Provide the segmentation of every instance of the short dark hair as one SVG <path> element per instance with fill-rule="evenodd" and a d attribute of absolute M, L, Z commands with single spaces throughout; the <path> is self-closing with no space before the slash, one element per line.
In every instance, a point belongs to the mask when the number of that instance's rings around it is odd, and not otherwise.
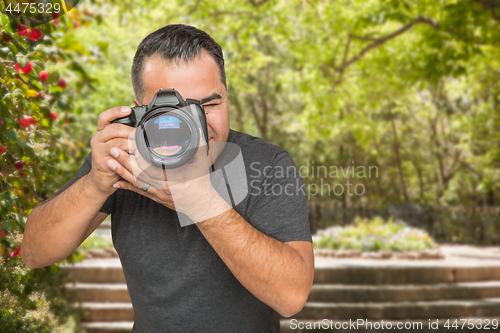
<path fill-rule="evenodd" d="M 162 60 L 179 62 L 182 61 L 187 63 L 200 55 L 203 50 L 210 54 L 217 64 L 222 82 L 227 89 L 223 54 L 221 46 L 211 37 L 205 32 L 192 26 L 180 24 L 172 24 L 164 27 L 150 34 L 142 41 L 137 50 L 134 58 L 131 73 L 133 86 L 136 97 L 140 100 L 145 92 L 142 76 L 143 68 L 145 60 L 155 55 L 160 56 Z"/>

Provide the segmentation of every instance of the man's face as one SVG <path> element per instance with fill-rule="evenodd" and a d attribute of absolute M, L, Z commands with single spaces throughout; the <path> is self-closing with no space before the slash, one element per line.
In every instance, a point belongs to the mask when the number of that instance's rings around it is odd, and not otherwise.
<path fill-rule="evenodd" d="M 142 105 L 149 104 L 152 100 L 153 96 L 161 89 L 173 88 L 179 92 L 184 99 L 193 99 L 200 100 L 205 109 L 207 122 L 209 141 L 222 142 L 226 142 L 229 134 L 230 123 L 229 122 L 229 110 L 226 90 L 224 84 L 221 82 L 219 70 L 215 61 L 208 53 L 202 52 L 200 56 L 189 62 L 177 64 L 163 60 L 159 56 L 154 56 L 146 60 L 142 74 L 142 78 L 145 89 L 145 95 L 140 97 Z"/>

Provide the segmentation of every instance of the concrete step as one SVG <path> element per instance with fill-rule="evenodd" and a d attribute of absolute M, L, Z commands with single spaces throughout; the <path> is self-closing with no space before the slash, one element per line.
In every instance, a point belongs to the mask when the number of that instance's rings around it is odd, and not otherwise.
<path fill-rule="evenodd" d="M 133 321 L 118 321 L 116 322 L 86 322 L 82 323 L 82 327 L 84 328 L 86 333 L 130 333 L 133 326 Z"/>
<path fill-rule="evenodd" d="M 125 279 L 119 258 L 104 258 L 102 259 L 95 259 L 87 260 L 71 265 L 61 266 L 61 269 L 69 271 L 71 280 L 83 283 L 125 283 Z"/>
<path fill-rule="evenodd" d="M 110 232 L 111 228 L 111 220 L 106 220 L 104 221 L 96 228 L 104 230 L 109 230 Z"/>
<path fill-rule="evenodd" d="M 437 325 L 438 329 L 429 328 L 430 324 L 428 320 L 407 320 L 393 321 L 389 320 L 377 321 L 370 321 L 371 325 L 366 323 L 366 321 L 359 322 L 361 325 L 351 326 L 351 329 L 347 328 L 351 324 L 357 321 L 343 321 L 331 320 L 333 321 L 296 320 L 282 319 L 280 323 L 282 333 L 330 333 L 337 332 L 341 333 L 358 331 L 356 332 L 376 333 L 388 330 L 387 328 L 390 324 L 393 330 L 402 331 L 397 329 L 398 322 L 403 328 L 406 323 L 407 332 L 435 333 L 456 332 L 461 332 L 465 331 L 466 324 L 465 323 L 464 330 L 460 329 L 464 322 L 456 318 L 459 329 L 444 327 L 446 320 L 438 320 Z M 87 333 L 130 333 L 133 326 L 133 322 L 95 322 L 82 324 Z M 488 319 L 491 324 L 494 319 L 497 324 L 500 323 L 500 318 L 469 318 L 475 326 L 479 326 L 479 319 L 484 324 Z M 476 333 L 485 332 L 483 329 L 467 329 L 466 331 Z M 451 326 L 456 319 L 452 319 L 447 323 Z M 489 324 L 490 330 L 494 332 L 494 326 Z M 432 320 L 432 327 L 435 327 L 436 320 Z M 387 329 L 375 329 L 375 327 L 383 327 Z M 343 326 L 348 329 L 342 329 Z"/>
<path fill-rule="evenodd" d="M 340 320 L 305 320 L 285 319 L 281 320 L 281 333 L 334 333 L 355 332 L 376 333 L 389 331 L 406 332 L 431 333 L 466 332 L 481 333 L 498 331 L 500 321 L 500 317 L 468 317 L 466 321 L 455 318 L 450 319 L 412 320 L 409 319 L 396 321 L 392 320 L 369 320 L 363 319 L 357 323 L 357 319 L 353 319 L 344 321 Z M 468 323 L 471 325 L 472 329 L 467 328 Z M 457 327 L 452 327 L 456 320 Z M 489 329 L 484 329 L 485 322 Z M 406 327 L 402 329 L 398 329 L 398 327 Z M 482 326 L 483 328 L 477 328 Z"/>
<path fill-rule="evenodd" d="M 421 302 L 392 302 L 376 303 L 372 302 L 368 303 L 337 303 L 315 302 L 307 302 L 302 311 L 292 317 L 298 319 L 359 319 L 370 319 L 374 320 L 389 319 L 393 320 L 402 319 L 454 318 L 483 317 L 492 317 L 497 316 L 500 312 L 500 298 L 486 298 L 474 300 L 452 300 Z"/>
<path fill-rule="evenodd" d="M 316 258 L 316 262 L 314 284 L 321 284 L 381 285 L 422 284 L 454 283 L 500 280 L 500 261 L 444 261 L 434 260 L 415 262 L 388 261 L 383 263 L 377 262 L 376 264 L 371 260 L 355 260 L 347 261 L 339 259 L 323 258 Z M 125 278 L 118 258 L 99 259 L 85 260 L 74 265 L 66 265 L 61 268 L 68 270 L 75 281 L 87 283 L 125 283 Z"/>
<path fill-rule="evenodd" d="M 307 302 L 302 311 L 295 315 L 293 319 L 303 320 L 344 319 L 360 319 L 379 320 L 386 319 L 390 320 L 411 319 L 448 318 L 495 317 L 500 313 L 500 298 L 487 298 L 478 300 L 450 301 L 418 302 L 357 303 L 333 303 Z M 84 312 L 83 320 L 89 322 L 132 321 L 134 317 L 133 309 L 131 303 L 111 303 L 83 302 L 81 307 Z"/>
<path fill-rule="evenodd" d="M 394 260 L 381 263 L 368 260 L 354 260 L 348 261 L 339 259 L 321 258 L 316 258 L 316 263 L 314 281 L 315 284 L 341 284 L 374 285 L 391 284 L 389 285 L 450 283 L 467 282 L 500 280 L 500 261 L 463 261 L 462 263 L 455 261 L 445 261 L 433 260 L 414 262 L 406 262 Z"/>
<path fill-rule="evenodd" d="M 90 322 L 108 322 L 112 321 L 117 322 L 129 321 L 133 321 L 134 317 L 133 307 L 131 303 L 119 302 L 108 303 L 100 302 L 81 302 L 81 308 L 84 313 L 83 317 L 83 321 Z"/>
<path fill-rule="evenodd" d="M 470 282 L 446 284 L 414 285 L 375 285 L 371 286 L 365 285 L 318 284 L 313 285 L 308 301 L 313 302 L 397 302 L 447 300 L 455 299 L 459 300 L 474 299 L 492 297 L 500 297 L 500 281 L 485 281 L 483 282 Z"/>
<path fill-rule="evenodd" d="M 114 283 L 110 284 L 100 283 L 76 283 L 66 285 L 71 294 L 70 301 L 93 302 L 131 302 L 127 287 L 125 283 Z"/>
<path fill-rule="evenodd" d="M 402 320 L 398 321 L 386 320 L 377 321 L 369 320 L 365 320 L 358 322 L 354 320 L 349 321 L 325 320 L 316 321 L 312 320 L 296 320 L 282 319 L 280 323 L 282 333 L 315 333 L 352 332 L 357 331 L 372 333 L 389 330 L 387 327 L 400 331 L 397 327 L 406 327 L 406 332 L 438 333 L 453 332 L 462 332 L 464 331 L 477 333 L 484 332 L 484 329 L 477 329 L 480 323 L 486 323 L 491 331 L 495 331 L 494 327 L 500 323 L 500 318 L 479 318 L 462 318 L 469 320 L 464 326 L 463 331 L 461 328 L 464 323 L 463 320 L 453 318 L 448 321 L 447 319 L 435 320 Z M 133 322 L 101 322 L 83 323 L 86 333 L 130 333 L 133 326 Z M 466 329 L 467 323 L 474 324 L 475 329 Z M 456 320 L 459 329 L 451 327 Z M 386 327 L 382 330 L 380 327 Z M 496 322 L 496 325 L 491 324 Z M 448 327 L 443 326 L 448 324 Z"/>

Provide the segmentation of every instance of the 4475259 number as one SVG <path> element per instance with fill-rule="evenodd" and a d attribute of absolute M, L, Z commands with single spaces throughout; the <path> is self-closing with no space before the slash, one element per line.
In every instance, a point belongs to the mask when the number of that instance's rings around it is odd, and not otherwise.
<path fill-rule="evenodd" d="M 6 7 L 6 12 L 11 13 L 15 12 L 16 13 L 27 13 L 36 14 L 36 13 L 40 14 L 44 14 L 59 13 L 61 10 L 61 5 L 58 3 L 53 4 L 51 3 L 23 3 L 21 4 L 17 3 L 14 7 L 12 2 Z"/>
<path fill-rule="evenodd" d="M 443 326 L 448 329 L 453 328 L 458 329 L 459 327 L 462 329 L 498 329 L 499 324 L 497 319 L 489 320 L 491 319 L 455 319 L 453 323 L 450 324 L 450 320 L 449 318 Z"/>

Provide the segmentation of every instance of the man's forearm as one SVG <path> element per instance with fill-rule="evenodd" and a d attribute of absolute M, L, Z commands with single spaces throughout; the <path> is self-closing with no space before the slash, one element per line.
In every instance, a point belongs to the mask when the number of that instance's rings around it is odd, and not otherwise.
<path fill-rule="evenodd" d="M 209 220 L 197 224 L 199 229 L 220 257 L 243 286 L 259 299 L 274 309 L 282 315 L 288 317 L 300 311 L 308 296 L 311 288 L 313 276 L 313 259 L 304 258 L 292 247 L 276 240 L 258 231 L 233 210 L 229 210 L 225 213 Z"/>
<path fill-rule="evenodd" d="M 64 259 L 76 249 L 82 242 L 94 217 L 98 214 L 100 209 L 109 197 L 89 184 L 86 175 L 60 194 L 39 205 L 29 214 L 23 239 L 22 254 L 23 259 L 28 266 L 34 268 L 44 267 Z"/>

